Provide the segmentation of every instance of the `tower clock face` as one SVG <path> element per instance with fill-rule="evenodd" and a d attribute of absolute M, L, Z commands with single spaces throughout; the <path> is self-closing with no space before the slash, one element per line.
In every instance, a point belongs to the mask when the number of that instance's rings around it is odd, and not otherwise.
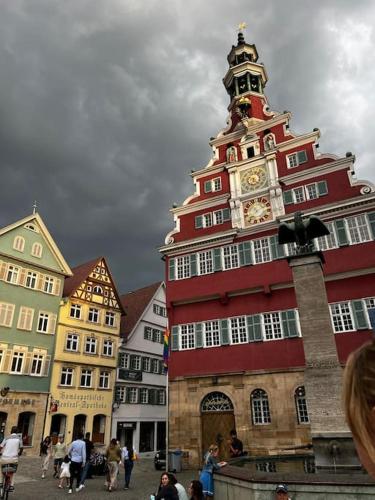
<path fill-rule="evenodd" d="M 246 225 L 251 225 L 259 223 L 264 222 L 271 219 L 272 214 L 271 207 L 270 203 L 268 199 L 264 197 L 258 197 L 260 198 L 255 198 L 248 201 L 243 204 L 243 209 L 245 221 Z"/>
<path fill-rule="evenodd" d="M 241 181 L 241 191 L 244 193 L 254 191 L 262 188 L 266 186 L 268 180 L 267 171 L 265 167 L 253 167 L 241 173 L 240 179 Z"/>

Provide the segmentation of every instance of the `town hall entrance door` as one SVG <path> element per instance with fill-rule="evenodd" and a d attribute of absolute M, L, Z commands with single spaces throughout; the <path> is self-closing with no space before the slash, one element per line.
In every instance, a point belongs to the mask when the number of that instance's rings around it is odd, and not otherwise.
<path fill-rule="evenodd" d="M 230 399 L 224 393 L 218 392 L 212 392 L 205 396 L 201 404 L 202 447 L 202 459 L 211 444 L 217 444 L 219 447 L 219 460 L 227 460 L 230 458 L 229 453 L 229 447 L 228 442 L 230 438 L 230 431 L 235 428 L 235 421 L 233 405 Z"/>

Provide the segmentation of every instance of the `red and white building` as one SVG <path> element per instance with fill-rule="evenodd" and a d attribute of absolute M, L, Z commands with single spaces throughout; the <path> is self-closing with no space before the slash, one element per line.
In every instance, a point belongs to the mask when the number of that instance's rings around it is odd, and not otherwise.
<path fill-rule="evenodd" d="M 191 464 L 197 464 L 205 448 L 214 440 L 220 444 L 224 456 L 229 430 L 234 426 L 249 451 L 262 454 L 304 444 L 310 441 L 308 410 L 304 396 L 303 377 L 305 361 L 291 270 L 285 257 L 294 251 L 292 245 L 279 246 L 277 239 L 279 221 L 291 221 L 295 211 L 318 215 L 330 228 L 331 234 L 316 240 L 318 249 L 325 253 L 324 274 L 339 359 L 344 364 L 349 353 L 371 337 L 368 309 L 375 307 L 375 189 L 370 182 L 357 179 L 354 170 L 355 157 L 349 152 L 344 158 L 318 152 L 319 129 L 298 136 L 290 130 L 291 113 L 270 110 L 264 91 L 268 78 L 265 66 L 258 62 L 257 47 L 245 42 L 242 33 L 228 55 L 229 68 L 223 81 L 230 98 L 228 125 L 210 142 L 212 157 L 207 166 L 191 174 L 195 192 L 172 211 L 175 224 L 160 251 L 166 258 L 166 299 L 171 336 L 171 354 L 169 368 L 170 448 L 180 447 L 190 452 Z"/>

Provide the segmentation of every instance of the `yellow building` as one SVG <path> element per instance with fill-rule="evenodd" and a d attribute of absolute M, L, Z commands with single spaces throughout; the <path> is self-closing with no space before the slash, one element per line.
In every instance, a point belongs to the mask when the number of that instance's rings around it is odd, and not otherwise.
<path fill-rule="evenodd" d="M 50 401 L 45 424 L 45 435 L 50 434 L 56 438 L 58 434 L 63 433 L 67 442 L 73 441 L 79 431 L 90 432 L 95 444 L 107 444 L 110 440 L 112 408 L 116 375 L 117 354 L 120 341 L 120 319 L 124 311 L 108 267 L 104 258 L 99 258 L 72 269 L 74 275 L 65 281 L 63 297 L 59 315 L 56 338 L 54 362 L 52 372 L 50 392 Z"/>

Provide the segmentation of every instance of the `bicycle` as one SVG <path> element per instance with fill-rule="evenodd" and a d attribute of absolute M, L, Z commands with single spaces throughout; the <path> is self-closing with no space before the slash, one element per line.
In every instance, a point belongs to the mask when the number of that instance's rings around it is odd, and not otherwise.
<path fill-rule="evenodd" d="M 9 492 L 13 491 L 15 489 L 11 486 L 11 482 L 13 474 L 17 471 L 17 465 L 19 464 L 4 464 L 0 467 L 2 467 L 3 477 L 3 483 L 0 489 L 0 499 L 2 499 L 7 500 L 8 498 Z"/>

